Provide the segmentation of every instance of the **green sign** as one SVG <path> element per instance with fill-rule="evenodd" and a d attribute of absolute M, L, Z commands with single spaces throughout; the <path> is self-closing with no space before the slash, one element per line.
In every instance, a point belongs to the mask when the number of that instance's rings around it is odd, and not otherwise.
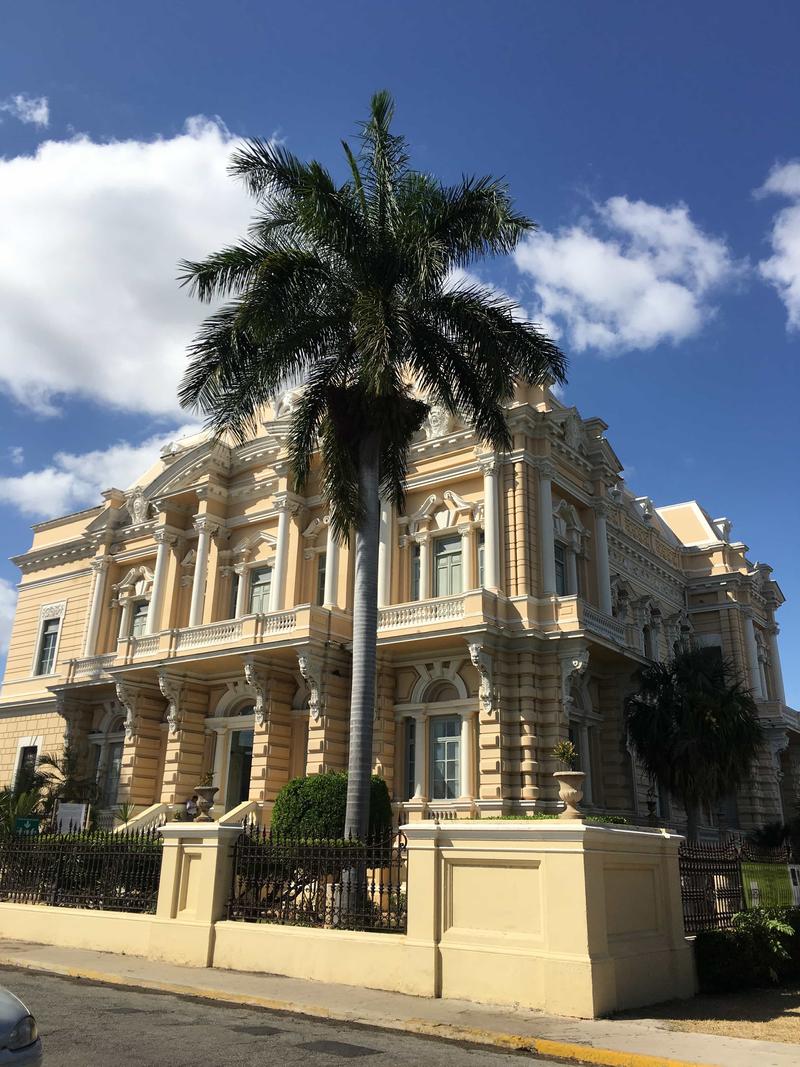
<path fill-rule="evenodd" d="M 31 816 L 27 817 L 16 817 L 14 831 L 19 834 L 31 834 L 38 833 L 40 822 L 40 816 Z"/>

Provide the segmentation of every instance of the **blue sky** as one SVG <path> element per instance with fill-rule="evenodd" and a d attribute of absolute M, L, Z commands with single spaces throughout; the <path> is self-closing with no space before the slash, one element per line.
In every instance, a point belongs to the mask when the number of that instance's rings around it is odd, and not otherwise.
<path fill-rule="evenodd" d="M 796 4 L 585 2 L 317 2 L 289 5 L 249 2 L 29 3 L 5 8 L 0 43 L 0 500 L 0 557 L 28 548 L 30 522 L 94 502 L 99 488 L 132 481 L 148 455 L 190 420 L 174 404 L 185 344 L 202 313 L 174 285 L 175 260 L 211 250 L 243 229 L 249 206 L 223 169 L 236 136 L 279 136 L 299 155 L 340 166 L 339 138 L 351 135 L 375 88 L 390 88 L 417 166 L 451 180 L 470 172 L 505 175 L 521 209 L 538 221 L 542 230 L 516 259 L 486 265 L 477 272 L 550 327 L 572 359 L 566 401 L 605 419 L 632 488 L 662 504 L 695 497 L 715 516 L 727 515 L 754 559 L 770 562 L 788 600 L 780 615 L 788 698 L 800 705 L 800 563 L 793 535 L 800 525 L 796 472 L 800 336 L 800 63 L 800 13 Z M 0 627 L 12 608 L 16 569 L 0 560 Z"/>

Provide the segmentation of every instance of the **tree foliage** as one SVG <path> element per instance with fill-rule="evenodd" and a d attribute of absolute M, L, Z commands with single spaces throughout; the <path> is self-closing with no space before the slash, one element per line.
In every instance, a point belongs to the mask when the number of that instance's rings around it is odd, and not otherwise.
<path fill-rule="evenodd" d="M 625 712 L 626 728 L 636 754 L 646 773 L 685 806 L 689 820 L 689 837 L 696 836 L 698 812 L 702 805 L 718 802 L 735 790 L 748 775 L 763 739 L 753 698 L 736 676 L 733 669 L 713 647 L 694 647 L 676 653 L 671 661 L 652 663 L 640 672 L 638 691 L 627 699 Z"/>

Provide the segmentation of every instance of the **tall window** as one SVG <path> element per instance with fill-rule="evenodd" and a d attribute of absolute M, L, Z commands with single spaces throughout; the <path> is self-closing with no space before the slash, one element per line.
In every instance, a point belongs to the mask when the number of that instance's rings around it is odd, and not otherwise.
<path fill-rule="evenodd" d="M 416 745 L 416 722 L 413 718 L 409 718 L 406 723 L 406 797 L 409 799 L 415 795 L 416 786 L 415 775 L 415 767 L 416 761 L 415 757 Z"/>
<path fill-rule="evenodd" d="M 567 577 L 566 550 L 563 544 L 556 542 L 554 549 L 555 569 L 555 576 L 556 592 L 558 596 L 564 596 L 568 594 Z"/>
<path fill-rule="evenodd" d="M 266 567 L 250 570 L 250 614 L 265 613 L 270 610 L 270 599 L 272 572 L 272 567 Z"/>
<path fill-rule="evenodd" d="M 231 585 L 229 605 L 229 613 L 228 617 L 232 619 L 236 618 L 236 609 L 238 598 L 239 583 L 242 581 L 242 577 L 234 571 L 231 576 Z"/>
<path fill-rule="evenodd" d="M 37 756 L 37 746 L 26 746 L 21 749 L 15 785 L 16 790 L 20 792 L 27 792 L 33 787 Z"/>
<path fill-rule="evenodd" d="M 316 593 L 315 603 L 318 605 L 323 605 L 325 598 L 326 568 L 326 554 L 322 553 L 317 558 Z"/>
<path fill-rule="evenodd" d="M 411 560 L 411 581 L 410 600 L 418 600 L 420 593 L 420 545 L 415 543 L 412 547 Z"/>
<path fill-rule="evenodd" d="M 460 536 L 437 538 L 435 542 L 434 557 L 435 568 L 434 579 L 434 595 L 438 597 L 462 593 L 462 565 L 461 542 Z"/>
<path fill-rule="evenodd" d="M 60 618 L 46 620 L 43 626 L 40 648 L 36 671 L 37 675 L 48 675 L 53 673 L 55 665 L 55 656 L 61 622 Z"/>
<path fill-rule="evenodd" d="M 140 601 L 134 604 L 131 627 L 131 636 L 135 638 L 142 637 L 145 632 L 149 610 L 149 603 L 145 601 Z"/>
<path fill-rule="evenodd" d="M 124 745 L 122 741 L 109 743 L 104 779 L 102 786 L 102 804 L 106 807 L 116 804 L 121 772 Z"/>
<path fill-rule="evenodd" d="M 477 556 L 478 568 L 478 587 L 481 588 L 484 586 L 485 564 L 485 533 L 481 531 L 478 538 Z"/>
<path fill-rule="evenodd" d="M 460 735 L 461 725 L 459 717 L 438 717 L 430 719 L 431 744 L 431 795 L 433 800 L 449 800 L 458 798 L 460 794 Z"/>

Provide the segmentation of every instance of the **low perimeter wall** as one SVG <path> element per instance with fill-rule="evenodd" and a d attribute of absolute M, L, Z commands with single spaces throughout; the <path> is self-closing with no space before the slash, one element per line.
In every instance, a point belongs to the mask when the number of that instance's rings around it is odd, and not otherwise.
<path fill-rule="evenodd" d="M 439 996 L 521 1006 L 585 1018 L 693 994 L 695 987 L 691 947 L 684 935 L 678 865 L 679 836 L 658 830 L 602 827 L 567 821 L 513 822 L 415 823 L 404 828 L 408 838 L 408 933 L 364 933 L 228 921 L 223 918 L 231 881 L 231 855 L 238 828 L 213 824 L 173 824 L 163 827 L 164 855 L 156 916 L 147 916 L 0 903 L 0 937 L 133 954 L 184 964 L 266 972 L 428 996 Z"/>

